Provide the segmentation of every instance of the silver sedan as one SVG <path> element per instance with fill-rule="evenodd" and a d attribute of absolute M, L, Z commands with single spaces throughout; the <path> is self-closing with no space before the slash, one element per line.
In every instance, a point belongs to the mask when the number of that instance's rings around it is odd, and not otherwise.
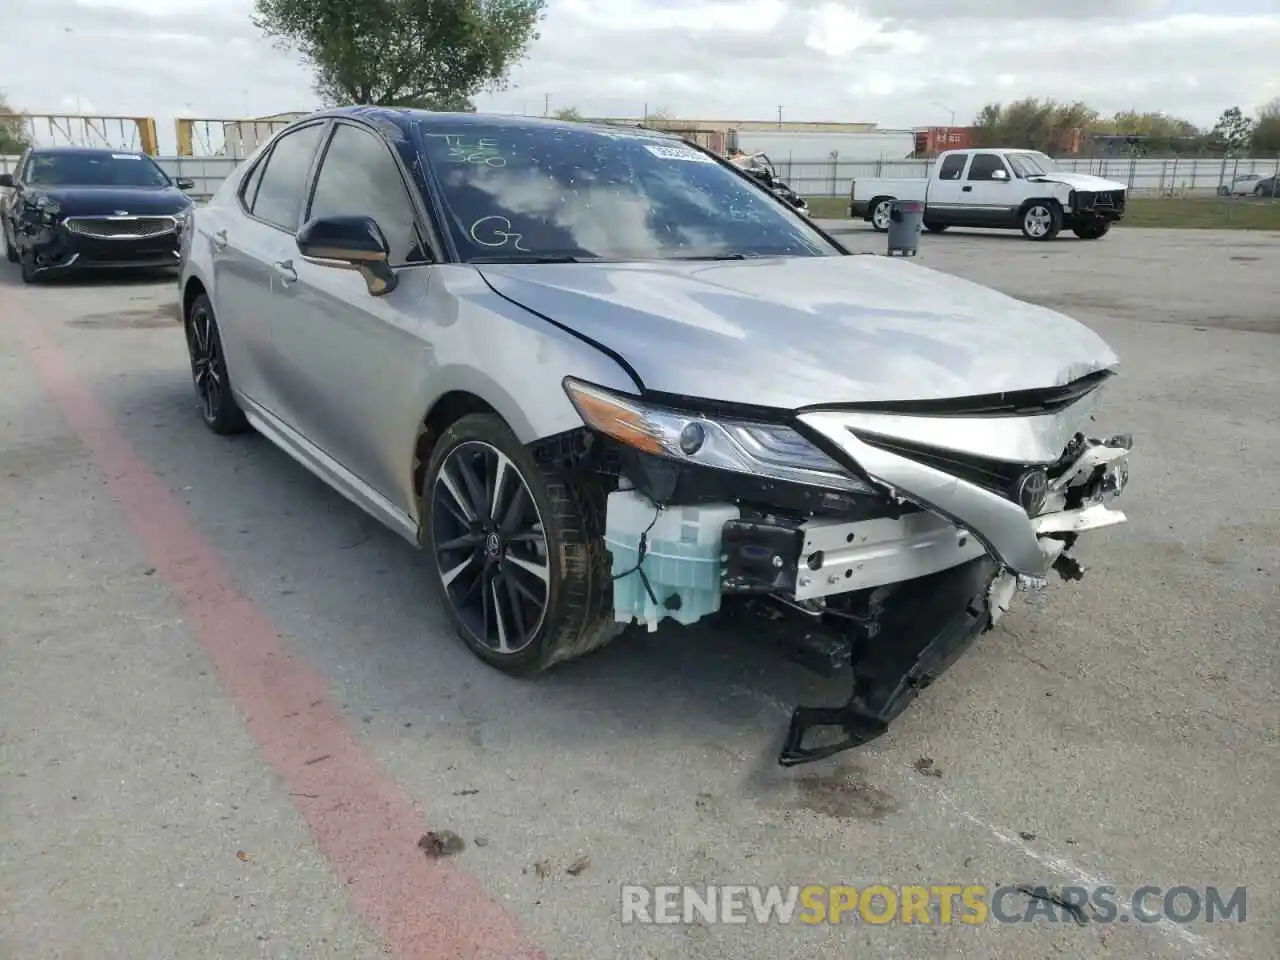
<path fill-rule="evenodd" d="M 433 583 L 462 640 L 490 665 L 527 675 L 601 646 L 635 623 L 648 629 L 732 615 L 817 671 L 851 674 L 848 703 L 796 709 L 780 763 L 802 763 L 875 738 L 943 668 L 1005 611 L 1019 587 L 1041 587 L 1052 571 L 1074 580 L 1083 572 L 1069 552 L 1080 533 L 1125 520 L 1111 505 L 1127 483 L 1129 437 L 1090 438 L 1084 431 L 1118 359 L 1093 332 L 1070 318 L 897 258 L 854 255 L 755 179 L 717 156 L 670 136 L 632 127 L 374 108 L 348 108 L 306 117 L 280 132 L 234 172 L 184 233 L 180 296 L 194 384 L 205 424 L 220 435 L 255 429 L 353 502 L 434 557 Z M 838 728 L 822 745 L 806 745 L 810 729 Z"/>

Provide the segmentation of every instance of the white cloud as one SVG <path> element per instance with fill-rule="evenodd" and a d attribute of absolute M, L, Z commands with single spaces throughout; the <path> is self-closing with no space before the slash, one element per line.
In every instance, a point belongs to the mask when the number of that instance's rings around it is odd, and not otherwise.
<path fill-rule="evenodd" d="M 552 0 L 538 40 L 515 72 L 511 89 L 481 99 L 481 108 L 540 114 L 548 100 L 552 108 L 574 106 L 586 114 L 631 115 L 663 105 L 686 117 L 767 119 L 782 109 L 784 119 L 871 121 L 898 128 L 970 119 L 985 102 L 1031 96 L 1084 100 L 1101 110 L 1162 110 L 1206 126 L 1231 104 L 1249 109 L 1280 93 L 1280 74 L 1274 68 L 1280 44 L 1280 13 L 1275 0 L 974 0 L 597 0 Z M 12 104 L 33 111 L 64 111 L 78 100 L 110 113 L 152 115 L 161 120 L 162 141 L 171 143 L 171 118 L 180 115 L 232 117 L 315 107 L 307 69 L 262 38 L 248 21 L 253 0 L 44 0 L 23 6 L 21 29 L 0 31 L 1 82 Z"/>

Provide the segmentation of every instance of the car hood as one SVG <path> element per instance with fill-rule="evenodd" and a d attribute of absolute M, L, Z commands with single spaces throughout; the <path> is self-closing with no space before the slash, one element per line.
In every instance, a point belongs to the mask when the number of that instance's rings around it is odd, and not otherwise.
<path fill-rule="evenodd" d="M 788 409 L 831 403 L 939 399 L 1059 386 L 1117 363 L 1117 357 L 1093 331 L 1067 316 L 1014 299 L 989 288 L 897 258 L 853 255 L 707 262 L 673 261 L 626 264 L 486 264 L 477 268 L 497 293 L 614 351 L 634 369 L 646 390 L 713 400 Z"/>
<path fill-rule="evenodd" d="M 1087 174 L 1068 172 L 1053 172 L 1028 178 L 1031 182 L 1053 182 L 1065 184 L 1076 190 L 1097 192 L 1104 191 L 1127 190 L 1127 184 Z"/>
<path fill-rule="evenodd" d="M 28 192 L 32 196 L 44 195 L 57 203 L 62 215 L 94 216 L 175 214 L 191 206 L 191 200 L 178 189 L 170 187 L 165 188 L 58 186 L 32 187 Z"/>

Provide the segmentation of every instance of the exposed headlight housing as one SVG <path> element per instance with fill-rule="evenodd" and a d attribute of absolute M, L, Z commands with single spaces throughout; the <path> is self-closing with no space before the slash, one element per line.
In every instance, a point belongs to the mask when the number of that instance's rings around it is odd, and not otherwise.
<path fill-rule="evenodd" d="M 652 405 L 567 377 L 563 387 L 587 426 L 619 442 L 640 451 L 684 463 L 838 491 L 873 495 L 877 491 L 787 425 L 708 417 L 699 413 Z"/>

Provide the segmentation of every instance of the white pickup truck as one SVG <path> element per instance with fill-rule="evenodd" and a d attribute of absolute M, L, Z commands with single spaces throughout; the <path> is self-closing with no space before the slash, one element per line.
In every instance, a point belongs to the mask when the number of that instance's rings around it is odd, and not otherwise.
<path fill-rule="evenodd" d="M 878 232 L 889 229 L 892 200 L 924 201 L 923 226 L 937 233 L 951 226 L 1020 229 L 1029 240 L 1052 240 L 1065 226 L 1082 239 L 1099 239 L 1125 214 L 1127 185 L 1090 175 L 1061 171 L 1048 156 L 1037 151 L 1004 148 L 949 150 L 939 155 L 927 178 L 857 178 L 850 186 L 850 217 L 869 221 Z"/>

